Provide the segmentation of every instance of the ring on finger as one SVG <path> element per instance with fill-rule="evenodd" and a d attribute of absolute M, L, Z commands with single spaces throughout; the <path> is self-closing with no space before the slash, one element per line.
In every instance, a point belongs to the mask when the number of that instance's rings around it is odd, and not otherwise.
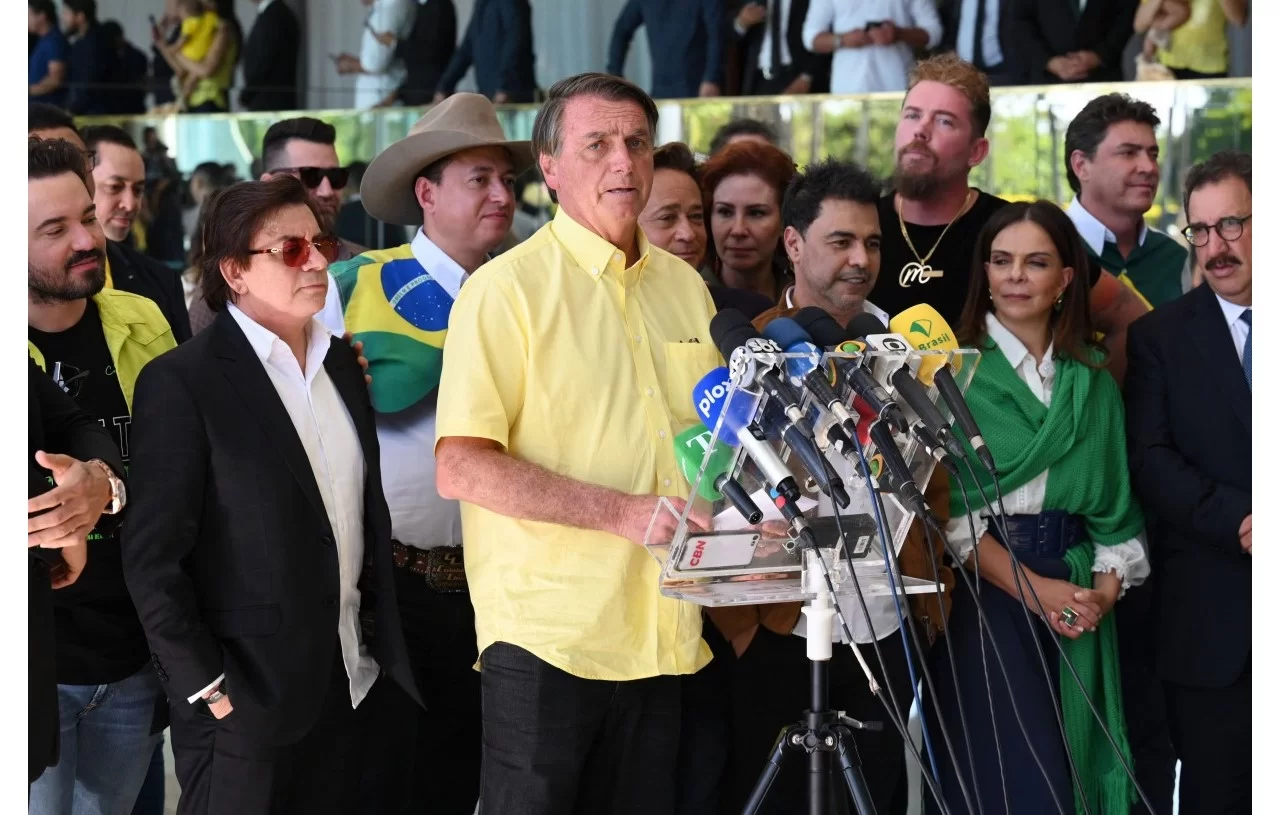
<path fill-rule="evenodd" d="M 1078 612 L 1077 612 L 1069 606 L 1064 606 L 1061 612 L 1061 619 L 1064 625 L 1068 627 L 1074 627 L 1078 620 Z"/>

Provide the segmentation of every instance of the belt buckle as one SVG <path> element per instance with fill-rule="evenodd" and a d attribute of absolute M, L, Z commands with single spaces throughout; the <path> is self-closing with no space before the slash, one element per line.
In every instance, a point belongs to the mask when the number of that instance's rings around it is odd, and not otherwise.
<path fill-rule="evenodd" d="M 467 585 L 462 547 L 441 547 L 425 551 L 427 570 L 424 576 L 428 586 L 439 593 L 467 593 Z"/>

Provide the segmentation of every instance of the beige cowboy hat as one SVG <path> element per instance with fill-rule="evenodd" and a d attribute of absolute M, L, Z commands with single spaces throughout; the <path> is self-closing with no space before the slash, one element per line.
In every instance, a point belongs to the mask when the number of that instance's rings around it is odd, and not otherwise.
<path fill-rule="evenodd" d="M 512 154 L 513 168 L 518 175 L 534 164 L 530 141 L 508 141 L 497 118 L 494 106 L 485 96 L 472 93 L 457 93 L 429 109 L 410 129 L 408 134 L 375 157 L 367 169 L 360 187 L 361 200 L 367 212 L 375 218 L 390 223 L 410 225 L 422 225 L 422 211 L 415 194 L 415 178 L 424 169 L 437 160 L 466 149 L 491 146 L 505 147 Z"/>

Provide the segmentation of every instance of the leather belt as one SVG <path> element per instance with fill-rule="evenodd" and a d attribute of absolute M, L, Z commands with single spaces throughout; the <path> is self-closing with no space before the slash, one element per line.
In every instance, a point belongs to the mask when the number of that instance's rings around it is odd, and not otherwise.
<path fill-rule="evenodd" d="M 1064 555 L 1068 549 L 1080 542 L 1084 536 L 1084 522 L 1082 517 L 1060 510 L 1051 510 L 1032 515 L 1008 515 L 1003 517 L 1009 540 L 1002 541 L 1006 547 L 1021 556 L 1056 558 Z M 1000 537 L 997 525 L 990 522 L 989 529 L 996 537 Z"/>
<path fill-rule="evenodd" d="M 393 539 L 392 544 L 394 566 L 422 578 L 428 587 L 439 593 L 466 593 L 467 589 L 462 546 L 439 547 L 425 550 L 405 545 Z"/>

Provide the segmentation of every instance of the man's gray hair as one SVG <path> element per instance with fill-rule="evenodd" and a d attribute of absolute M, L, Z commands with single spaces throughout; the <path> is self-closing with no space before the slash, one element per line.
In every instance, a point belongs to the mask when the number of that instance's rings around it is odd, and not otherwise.
<path fill-rule="evenodd" d="M 559 80 L 549 89 L 546 101 L 538 112 L 532 131 L 532 147 L 535 156 L 556 155 L 561 147 L 564 110 L 572 98 L 587 96 L 596 97 L 615 102 L 628 101 L 636 103 L 645 114 L 649 127 L 651 139 L 656 133 L 658 111 L 653 99 L 639 87 L 623 78 L 601 73 L 584 73 Z"/>

